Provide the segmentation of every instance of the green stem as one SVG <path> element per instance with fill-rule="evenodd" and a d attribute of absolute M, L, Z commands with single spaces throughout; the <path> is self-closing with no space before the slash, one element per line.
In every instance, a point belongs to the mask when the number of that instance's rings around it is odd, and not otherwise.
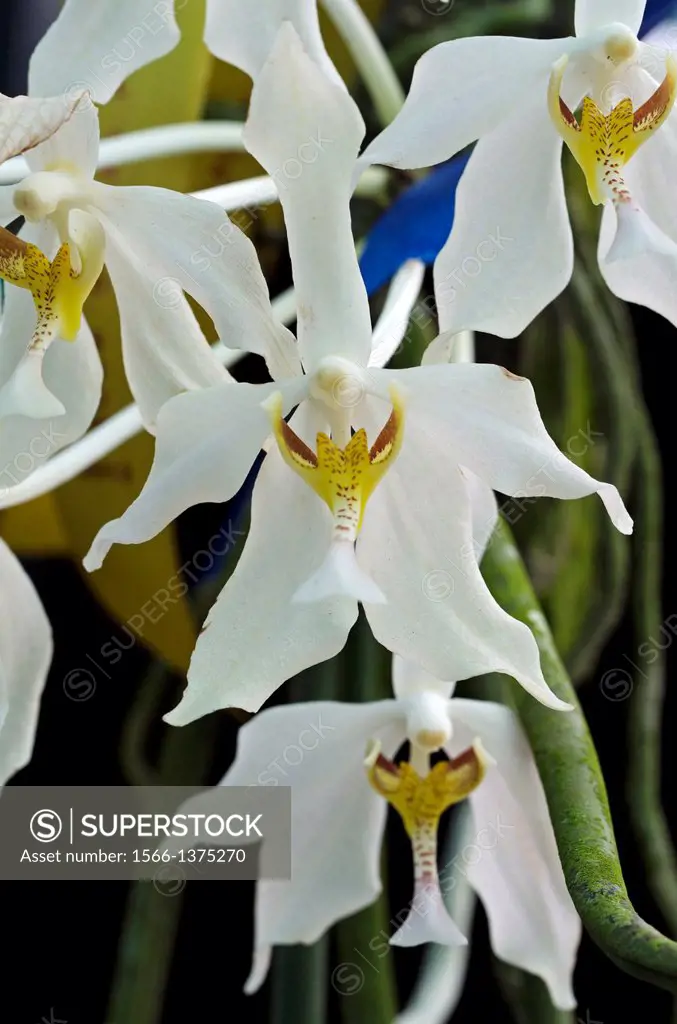
<path fill-rule="evenodd" d="M 166 989 L 183 900 L 182 892 L 169 895 L 169 889 L 161 891 L 149 882 L 134 882 L 129 895 L 122 928 L 114 979 L 106 1019 L 131 1024 L 160 1024 Z M 205 778 L 210 767 L 217 728 L 217 716 L 211 716 L 180 729 L 168 727 L 155 780 L 156 785 L 177 785 L 194 784 Z M 163 672 L 160 666 L 155 665 L 147 678 L 154 697 Z M 164 668 L 164 683 L 170 679 L 170 672 Z"/>
<path fill-rule="evenodd" d="M 506 523 L 500 521 L 482 567 L 489 586 L 498 602 L 510 614 L 530 626 L 539 646 L 544 675 L 553 692 L 573 705 L 574 710 L 567 713 L 549 711 L 513 682 L 510 697 L 521 719 L 531 743 L 545 789 L 568 888 L 587 931 L 610 958 L 630 974 L 677 992 L 677 944 L 641 919 L 629 900 L 621 869 L 604 782 L 594 745 L 574 690 L 561 661 L 524 566 Z"/>
<path fill-rule="evenodd" d="M 329 952 L 328 936 L 324 937 L 311 946 L 299 945 L 277 947 L 275 951 L 272 975 L 271 1012 L 271 1024 L 325 1024 L 327 1017 L 327 987 Z"/>
<path fill-rule="evenodd" d="M 391 931 L 387 901 L 383 894 L 376 902 L 339 924 L 336 929 L 339 964 L 333 971 L 332 984 L 341 997 L 341 1016 L 345 1024 L 391 1024 L 397 1013 L 397 1002 L 392 949 L 387 942 Z"/>

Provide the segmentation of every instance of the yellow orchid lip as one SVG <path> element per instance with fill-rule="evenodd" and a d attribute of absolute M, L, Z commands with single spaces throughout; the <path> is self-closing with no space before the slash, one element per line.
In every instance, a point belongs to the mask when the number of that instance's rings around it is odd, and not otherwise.
<path fill-rule="evenodd" d="M 370 448 L 364 428 L 358 429 L 343 448 L 322 431 L 316 435 L 316 452 L 300 438 L 282 416 L 282 392 L 275 392 L 262 404 L 270 418 L 277 445 L 284 461 L 317 494 L 330 510 L 333 520 L 330 540 L 324 560 L 292 596 L 293 603 L 314 603 L 325 599 L 348 597 L 364 604 L 383 604 L 388 602 L 380 588 L 360 566 L 356 555 L 355 544 L 362 526 L 366 505 L 372 493 L 398 454 L 403 440 L 404 412 L 403 398 L 396 386 L 391 384 L 389 391 L 392 407 L 391 415 Z M 344 424 L 349 430 L 349 419 Z"/>
<path fill-rule="evenodd" d="M 652 133 L 664 123 L 673 108 L 677 94 L 677 62 L 671 54 L 666 59 L 666 74 L 663 81 L 645 103 L 636 109 L 629 97 L 623 99 L 608 113 L 603 113 L 591 97 L 586 96 L 583 100 L 579 119 L 561 97 L 561 86 L 568 59 L 566 55 L 554 65 L 550 78 L 548 92 L 548 103 L 551 119 L 584 173 L 592 203 L 599 205 L 610 199 L 615 203 L 626 203 L 632 200 L 622 174 L 622 169 Z"/>
<path fill-rule="evenodd" d="M 30 348 L 46 347 L 56 334 L 69 341 L 74 341 L 80 328 L 83 305 L 103 268 L 103 249 L 100 245 L 100 253 L 79 252 L 77 258 L 82 266 L 82 273 L 74 271 L 70 242 L 64 242 L 51 262 L 39 248 L 2 228 L 0 232 L 0 278 L 30 291 L 35 304 L 38 321 Z"/>
<path fill-rule="evenodd" d="M 30 291 L 35 305 L 37 320 L 32 339 L 26 339 L 26 352 L 9 379 L 0 390 L 0 416 L 23 415 L 36 419 L 64 414 L 65 408 L 59 399 L 49 391 L 42 378 L 43 359 L 53 340 L 58 337 L 74 342 L 80 329 L 84 303 L 102 270 L 104 252 L 103 229 L 85 213 L 74 226 L 83 244 L 64 241 L 51 262 L 37 246 L 17 237 L 4 228 L 0 228 L 0 278 Z"/>
<path fill-rule="evenodd" d="M 414 897 L 407 917 L 398 931 L 390 940 L 391 944 L 409 946 L 431 941 L 446 944 L 457 944 L 464 939 L 445 909 L 441 893 L 437 861 L 437 836 L 440 817 L 448 808 L 469 796 L 482 781 L 490 761 L 478 739 L 472 745 L 451 761 L 439 762 L 422 778 L 408 761 L 395 764 L 381 754 L 379 742 L 373 742 L 365 759 L 365 767 L 370 784 L 380 796 L 384 797 L 399 813 L 411 842 L 414 868 Z"/>
<path fill-rule="evenodd" d="M 442 814 L 453 805 L 467 798 L 482 783 L 489 761 L 480 741 L 476 740 L 473 745 L 452 760 L 437 762 L 423 779 L 409 762 L 394 763 L 386 758 L 377 747 L 372 747 L 365 761 L 370 785 L 398 811 L 408 834 L 412 839 L 425 827 L 432 827 L 436 830 Z"/>
<path fill-rule="evenodd" d="M 373 444 L 369 448 L 366 431 L 362 428 L 355 432 L 348 443 L 342 449 L 324 432 L 317 433 L 315 453 L 296 433 L 282 417 L 282 394 L 276 391 L 268 400 L 266 405 L 279 449 L 285 461 L 317 494 L 328 506 L 334 518 L 334 539 L 355 542 L 361 528 L 367 501 L 399 452 L 403 440 L 404 418 L 404 403 L 396 387 L 391 385 L 392 413 Z"/>

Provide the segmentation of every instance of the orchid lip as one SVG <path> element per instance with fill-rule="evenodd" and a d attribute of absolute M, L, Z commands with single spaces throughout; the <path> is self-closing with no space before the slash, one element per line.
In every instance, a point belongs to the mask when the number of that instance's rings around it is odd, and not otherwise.
<path fill-rule="evenodd" d="M 449 945 L 464 944 L 465 940 L 445 909 L 441 893 L 437 862 L 437 835 L 440 816 L 451 806 L 465 799 L 481 784 L 488 762 L 480 741 L 476 742 L 451 761 L 438 763 L 423 776 L 408 762 L 396 764 L 384 757 L 377 742 L 370 745 L 364 764 L 372 787 L 399 812 L 412 844 L 415 892 L 407 919 L 390 941 L 395 945 L 412 946 L 431 941 Z"/>
<path fill-rule="evenodd" d="M 279 450 L 284 460 L 329 508 L 333 520 L 330 545 L 324 561 L 294 595 L 294 601 L 302 603 L 315 602 L 327 598 L 345 596 L 367 604 L 385 604 L 386 599 L 379 587 L 360 567 L 356 557 L 355 544 L 360 532 L 367 503 L 371 495 L 399 452 L 402 441 L 404 425 L 404 404 L 394 384 L 391 388 L 392 412 L 373 444 L 369 446 L 365 428 L 360 428 L 342 445 L 324 432 L 317 433 L 315 450 L 304 442 L 282 416 L 282 393 L 276 391 L 263 403 L 269 415 Z M 335 386 L 342 381 L 345 368 L 342 362 L 338 365 L 332 361 L 323 371 L 320 381 L 323 388 Z"/>
<path fill-rule="evenodd" d="M 584 173 L 592 202 L 598 206 L 609 200 L 616 204 L 632 202 L 632 198 L 623 176 L 623 169 L 643 144 L 661 127 L 672 111 L 677 93 L 677 60 L 670 54 L 666 59 L 666 73 L 664 79 L 647 101 L 636 109 L 630 97 L 622 98 L 609 113 L 604 113 L 590 96 L 584 96 L 580 116 L 576 116 L 561 97 L 561 87 L 568 60 L 566 55 L 553 66 L 548 88 L 548 107 L 552 121 Z"/>

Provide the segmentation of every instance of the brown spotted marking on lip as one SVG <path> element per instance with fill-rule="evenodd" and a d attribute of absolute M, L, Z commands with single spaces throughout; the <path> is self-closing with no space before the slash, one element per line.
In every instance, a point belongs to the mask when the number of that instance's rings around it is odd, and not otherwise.
<path fill-rule="evenodd" d="M 397 455 L 402 443 L 404 420 L 404 407 L 396 388 L 390 387 L 392 411 L 387 422 L 370 450 L 365 429 L 359 428 L 344 447 L 338 446 L 329 435 L 319 431 L 316 437 L 316 452 L 311 449 L 282 417 L 281 393 L 276 393 L 266 404 L 279 450 L 284 460 L 313 489 L 329 508 L 334 517 L 334 535 L 355 542 L 361 528 L 365 506 L 371 494 Z"/>
<path fill-rule="evenodd" d="M 610 200 L 616 205 L 631 202 L 632 197 L 624 180 L 622 171 L 640 147 L 668 118 L 673 108 L 677 94 L 677 62 L 672 54 L 665 61 L 665 78 L 645 103 L 635 110 L 632 99 L 628 96 L 621 100 L 606 114 L 588 94 L 583 98 L 580 116 L 576 117 L 561 97 L 561 86 L 567 59 L 563 58 L 554 65 L 548 87 L 548 106 L 552 120 L 585 175 L 590 197 L 593 203 L 600 205 Z"/>

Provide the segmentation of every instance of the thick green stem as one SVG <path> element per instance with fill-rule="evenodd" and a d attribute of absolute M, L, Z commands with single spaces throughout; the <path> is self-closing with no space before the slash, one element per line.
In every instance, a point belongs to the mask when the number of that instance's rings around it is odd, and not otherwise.
<path fill-rule="evenodd" d="M 504 609 L 531 628 L 539 646 L 544 675 L 553 692 L 574 706 L 572 713 L 553 712 L 540 704 L 515 683 L 511 683 L 511 700 L 525 727 L 543 780 L 567 884 L 576 907 L 589 934 L 607 954 L 628 973 L 677 992 L 677 944 L 641 919 L 629 900 L 619 860 L 604 782 L 593 742 L 573 688 L 556 649 L 521 558 L 506 523 L 500 522 L 482 565 L 492 593 Z"/>
<path fill-rule="evenodd" d="M 272 975 L 270 1024 L 325 1024 L 327 1017 L 327 1003 L 329 951 L 328 937 L 324 936 L 312 946 L 299 945 L 279 947 L 275 950 Z"/>
<path fill-rule="evenodd" d="M 397 1012 L 397 1001 L 394 977 L 393 950 L 388 944 L 391 929 L 386 899 L 382 896 L 375 903 L 337 925 L 336 933 L 339 964 L 334 969 L 332 975 L 332 985 L 341 998 L 341 1014 L 344 1024 L 391 1024 Z"/>

